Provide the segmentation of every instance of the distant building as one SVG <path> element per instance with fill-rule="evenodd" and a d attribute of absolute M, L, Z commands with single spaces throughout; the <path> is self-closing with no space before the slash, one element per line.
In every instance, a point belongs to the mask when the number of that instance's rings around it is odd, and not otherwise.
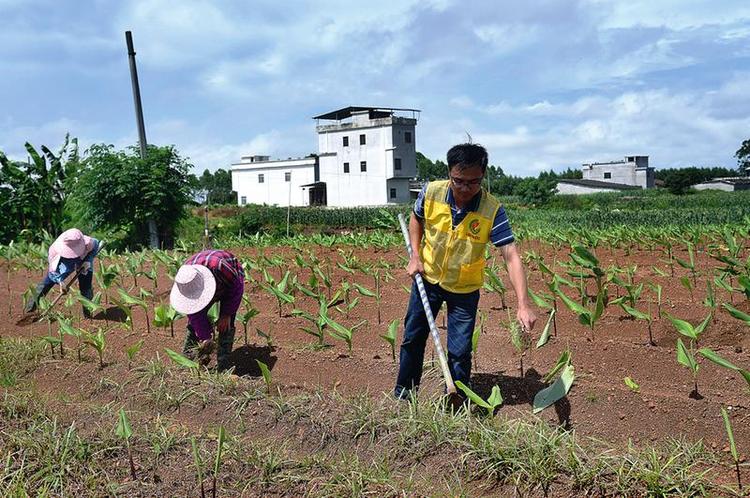
<path fill-rule="evenodd" d="M 304 158 L 271 161 L 268 156 L 247 156 L 231 166 L 233 190 L 237 191 L 239 205 L 251 203 L 287 206 L 327 205 L 339 207 L 384 205 L 392 203 L 402 203 L 410 201 L 409 180 L 416 176 L 416 143 L 415 128 L 420 110 L 370 107 L 348 107 L 317 116 L 318 155 Z M 411 114 L 406 116 L 396 114 Z"/>
<path fill-rule="evenodd" d="M 628 156 L 619 161 L 584 163 L 582 167 L 583 179 L 569 179 L 559 180 L 557 186 L 557 194 L 583 194 L 610 191 L 627 190 L 647 188 L 655 188 L 655 168 L 648 166 L 648 156 Z"/>
<path fill-rule="evenodd" d="M 750 190 L 750 177 L 727 177 L 723 178 L 715 178 L 692 186 L 695 190 L 710 190 L 708 189 L 727 191 L 735 191 Z"/>

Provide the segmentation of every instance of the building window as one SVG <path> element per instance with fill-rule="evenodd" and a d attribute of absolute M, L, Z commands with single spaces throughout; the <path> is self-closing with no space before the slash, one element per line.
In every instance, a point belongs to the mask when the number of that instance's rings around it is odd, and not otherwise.
<path fill-rule="evenodd" d="M 343 166 L 344 173 L 348 173 L 350 172 L 349 163 L 344 161 Z"/>
<path fill-rule="evenodd" d="M 247 197 L 245 196 L 241 196 L 240 203 L 241 201 L 241 205 L 246 205 L 247 203 Z"/>
<path fill-rule="evenodd" d="M 291 180 L 291 172 L 285 172 L 285 182 L 290 182 Z"/>
<path fill-rule="evenodd" d="M 396 170 L 400 171 L 401 169 L 401 159 L 399 158 L 394 158 L 394 170 Z"/>
<path fill-rule="evenodd" d="M 258 183 L 264 183 L 264 174 L 258 174 Z"/>
<path fill-rule="evenodd" d="M 397 195 L 397 189 L 395 188 L 390 188 L 390 198 L 392 199 L 396 199 Z"/>
<path fill-rule="evenodd" d="M 604 172 L 604 179 L 611 179 L 611 172 Z"/>
<path fill-rule="evenodd" d="M 360 165 L 361 172 L 366 172 L 367 170 L 367 165 L 366 161 L 362 161 L 361 160 Z"/>
<path fill-rule="evenodd" d="M 344 147 L 348 147 L 349 145 L 349 138 L 348 136 L 344 136 L 343 139 L 343 145 Z"/>
<path fill-rule="evenodd" d="M 365 145 L 366 143 L 366 135 L 364 134 L 360 134 L 359 137 L 359 141 L 360 145 Z"/>
<path fill-rule="evenodd" d="M 412 136 L 411 132 L 405 132 L 404 137 L 404 139 L 405 143 L 412 143 Z"/>

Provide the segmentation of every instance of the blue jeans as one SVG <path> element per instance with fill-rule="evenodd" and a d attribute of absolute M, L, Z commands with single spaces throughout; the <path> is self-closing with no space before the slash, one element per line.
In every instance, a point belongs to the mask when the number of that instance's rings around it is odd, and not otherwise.
<path fill-rule="evenodd" d="M 433 315 L 436 319 L 443 302 L 447 303 L 447 334 L 448 364 L 450 372 L 454 381 L 458 380 L 469 386 L 470 382 L 472 351 L 472 337 L 476 319 L 480 294 L 478 290 L 467 294 L 452 293 L 424 280 L 425 288 Z M 424 359 L 424 352 L 427 339 L 430 333 L 428 323 L 415 281 L 412 287 L 405 323 L 404 336 L 400 351 L 400 365 L 394 393 L 397 398 L 407 398 L 412 390 L 416 390 L 420 384 Z"/>
<path fill-rule="evenodd" d="M 46 295 L 56 284 L 50 277 L 49 273 L 46 273 L 43 281 L 37 285 L 35 292 L 26 304 L 25 309 L 26 313 L 34 311 L 37 307 L 40 299 Z M 88 299 L 93 299 L 93 288 L 92 284 L 93 276 L 93 266 L 86 274 L 80 273 L 77 277 L 81 294 Z M 84 314 L 87 318 L 89 316 L 89 312 L 84 307 Z"/>

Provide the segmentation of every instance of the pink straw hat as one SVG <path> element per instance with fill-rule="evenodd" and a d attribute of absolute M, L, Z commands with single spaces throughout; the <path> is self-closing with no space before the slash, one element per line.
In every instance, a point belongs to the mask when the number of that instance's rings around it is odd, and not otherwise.
<path fill-rule="evenodd" d="M 210 303 L 214 296 L 216 288 L 216 282 L 214 277 L 210 270 L 206 267 L 201 265 L 186 265 L 181 266 L 174 279 L 174 284 L 171 290 L 170 297 L 170 303 L 175 310 L 182 314 L 188 315 L 196 313 L 200 311 Z"/>
<path fill-rule="evenodd" d="M 76 259 L 74 258 L 84 258 L 93 247 L 92 238 L 83 234 L 78 228 L 71 228 L 62 233 L 54 242 L 50 247 L 48 253 L 48 261 L 50 271 L 56 271 L 60 258 Z"/>

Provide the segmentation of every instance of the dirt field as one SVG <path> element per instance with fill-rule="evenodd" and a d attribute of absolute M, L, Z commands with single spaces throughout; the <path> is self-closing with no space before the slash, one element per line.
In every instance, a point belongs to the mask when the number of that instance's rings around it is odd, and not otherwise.
<path fill-rule="evenodd" d="M 654 345 L 648 345 L 647 322 L 633 320 L 618 306 L 608 306 L 593 334 L 560 302 L 557 318 L 557 333 L 544 348 L 528 350 L 523 359 L 523 374 L 507 333 L 507 311 L 501 308 L 499 296 L 483 292 L 479 309 L 487 315 L 471 380 L 476 391 L 485 397 L 498 384 L 505 399 L 496 416 L 530 418 L 533 396 L 546 385 L 540 380 L 565 348 L 570 348 L 577 378 L 568 397 L 538 415 L 549 424 L 573 430 L 580 436 L 599 438 L 621 448 L 633 444 L 657 444 L 673 437 L 702 442 L 726 457 L 715 478 L 722 483 L 734 480 L 720 408 L 729 410 L 739 451 L 744 462 L 750 451 L 750 392 L 741 376 L 701 358 L 696 396 L 690 371 L 677 363 L 675 345 L 679 334 L 667 318 L 656 319 L 653 324 Z M 265 362 L 272 370 L 273 382 L 283 392 L 337 391 L 347 397 L 367 393 L 376 400 L 392 390 L 397 370 L 388 344 L 381 337 L 392 319 L 403 319 L 409 294 L 402 287 L 410 284 L 399 259 L 400 249 L 384 251 L 355 249 L 351 255 L 363 263 L 372 262 L 391 267 L 392 280 L 382 283 L 382 322 L 378 324 L 376 300 L 364 296 L 347 317 L 333 310 L 335 318 L 346 325 L 367 321 L 354 335 L 352 355 L 343 342 L 327 337 L 328 348 L 314 349 L 315 338 L 299 330 L 308 323 L 291 314 L 293 306 L 284 304 L 280 318 L 275 298 L 256 284 L 245 284 L 250 303 L 261 312 L 248 325 L 248 346 L 244 341 L 242 325 L 238 322 L 233 361 L 237 376 L 260 377 L 255 358 Z M 141 365 L 158 354 L 167 362 L 164 347 L 180 351 L 184 335 L 185 319 L 176 323 L 174 339 L 167 330 L 154 328 L 147 334 L 143 310 L 133 309 L 134 332 L 126 331 L 118 324 L 108 333 L 104 369 L 99 369 L 92 351 L 85 352 L 86 362 L 78 363 L 68 337 L 66 359 L 47 360 L 34 374 L 35 390 L 45 396 L 65 420 L 78 420 L 85 427 L 89 402 L 103 405 L 128 395 L 107 390 L 105 381 L 128 377 L 126 348 L 142 338 L 145 343 L 134 364 Z M 602 267 L 638 265 L 635 280 L 663 285 L 662 310 L 697 325 L 710 311 L 703 304 L 706 277 L 712 274 L 716 262 L 704 254 L 697 254 L 698 282 L 693 297 L 678 281 L 688 271 L 677 266 L 675 277 L 654 275 L 653 265 L 669 273 L 660 253 L 635 251 L 628 254 L 602 249 L 596 251 Z M 742 368 L 750 368 L 750 329 L 720 308 L 698 344 L 711 349 Z M 0 302 L 6 303 L 2 337 L 40 337 L 48 334 L 48 324 L 40 322 L 27 326 L 14 325 L 20 314 L 20 295 L 41 276 L 22 269 L 10 274 L 11 302 L 3 284 Z M 335 290 L 343 280 L 375 289 L 374 278 L 359 271 L 352 274 L 336 265 L 344 260 L 335 249 L 311 248 L 322 262 L 330 259 Z M 228 416 L 224 406 L 182 409 L 177 416 L 184 423 L 197 428 L 212 427 Z M 288 269 L 304 284 L 311 272 L 293 265 L 296 251 L 289 248 L 266 248 L 266 256 L 282 255 L 287 263 L 267 270 L 276 280 Z M 259 439 L 294 434 L 297 427 L 280 427 L 248 416 L 247 424 L 259 431 Z M 530 287 L 535 291 L 546 291 L 545 277 L 532 261 L 529 265 Z M 428 371 L 423 387 L 423 396 L 442 390 L 440 375 L 434 370 Z M 297 292 L 295 307 L 317 314 L 317 302 Z M 154 303 L 171 286 L 162 266 Z M 80 320 L 81 328 L 110 325 L 101 313 L 90 320 Z M 548 247 L 532 246 L 551 267 L 555 256 Z M 515 299 L 504 271 L 501 275 L 508 288 L 506 302 L 514 317 Z M 638 307 L 645 310 L 655 295 L 645 287 Z M 235 254 L 255 261 L 259 251 L 234 249 Z M 547 319 L 541 309 L 533 337 L 537 338 Z M 733 305 L 750 313 L 750 301 L 741 302 L 736 292 Z M 622 382 L 627 375 L 641 386 L 636 393 Z M 256 333 L 257 328 L 272 337 L 272 345 Z M 138 283 L 149 290 L 154 285 L 142 276 Z M 264 281 L 259 270 L 251 270 L 253 280 Z M 716 290 L 720 303 L 729 299 L 723 290 Z M 68 312 L 81 319 L 78 304 Z M 744 480 L 750 483 L 750 472 L 745 466 Z M 118 319 L 114 307 L 106 316 Z M 559 252 L 557 258 L 567 260 L 567 253 Z M 139 389 L 134 383 L 123 389 Z M 135 407 L 147 414 L 147 406 Z M 60 402 L 61 396 L 74 402 Z M 436 323 L 443 325 L 442 313 Z"/>

